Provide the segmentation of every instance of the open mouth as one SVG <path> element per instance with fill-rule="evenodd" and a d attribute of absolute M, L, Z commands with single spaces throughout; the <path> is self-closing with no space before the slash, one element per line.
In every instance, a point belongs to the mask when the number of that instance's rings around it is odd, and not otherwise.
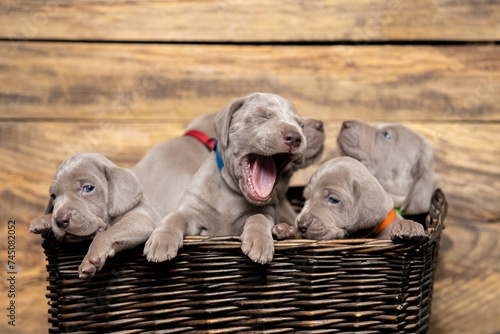
<path fill-rule="evenodd" d="M 249 154 L 243 158 L 242 163 L 243 174 L 246 181 L 246 187 L 250 196 L 257 202 L 266 202 L 269 200 L 279 176 L 284 167 L 291 161 L 290 155 L 286 153 L 269 156 L 265 156 L 256 154 Z"/>

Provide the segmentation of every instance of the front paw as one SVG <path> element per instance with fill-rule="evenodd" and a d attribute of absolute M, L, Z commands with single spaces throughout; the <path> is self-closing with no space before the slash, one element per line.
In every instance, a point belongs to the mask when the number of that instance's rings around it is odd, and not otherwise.
<path fill-rule="evenodd" d="M 429 238 L 424 229 L 422 225 L 416 222 L 409 220 L 402 220 L 392 225 L 391 233 L 391 240 L 398 242 L 416 242 L 425 241 L 429 239 Z"/>
<path fill-rule="evenodd" d="M 269 263 L 272 261 L 274 253 L 274 243 L 273 238 L 269 235 L 258 232 L 253 232 L 249 231 L 243 233 L 240 238 L 242 242 L 241 248 L 244 254 L 248 256 L 251 260 L 257 263 L 264 264 Z"/>
<path fill-rule="evenodd" d="M 97 272 L 101 271 L 106 261 L 107 257 L 111 257 L 114 256 L 114 249 L 107 250 L 109 251 L 103 250 L 98 251 L 89 249 L 89 251 L 82 262 L 79 267 L 79 277 L 84 280 L 90 280 Z"/>
<path fill-rule="evenodd" d="M 36 234 L 43 234 L 47 233 L 51 230 L 51 226 L 52 214 L 46 214 L 33 220 L 31 224 L 30 225 L 30 232 Z"/>
<path fill-rule="evenodd" d="M 300 232 L 296 226 L 293 226 L 286 223 L 281 223 L 274 226 L 273 226 L 272 230 L 272 234 L 274 238 L 278 240 L 289 239 L 301 239 L 302 237 L 301 233 Z"/>
<path fill-rule="evenodd" d="M 178 235 L 174 235 L 169 233 L 162 229 L 156 229 L 152 234 L 146 243 L 144 249 L 144 253 L 146 256 L 148 261 L 153 262 L 163 262 L 167 260 L 170 260 L 176 257 L 179 249 L 183 246 L 183 237 Z"/>

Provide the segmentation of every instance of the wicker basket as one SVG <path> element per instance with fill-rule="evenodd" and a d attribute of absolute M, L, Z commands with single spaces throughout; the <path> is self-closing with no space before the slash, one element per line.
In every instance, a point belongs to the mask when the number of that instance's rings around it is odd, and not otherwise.
<path fill-rule="evenodd" d="M 434 196 L 427 222 L 430 240 L 423 244 L 396 244 L 386 240 L 334 240 L 317 242 L 310 240 L 292 240 L 275 242 L 275 258 L 270 265 L 256 265 L 240 252 L 240 243 L 237 237 L 186 237 L 183 249 L 173 261 L 157 264 L 147 262 L 140 248 L 122 252 L 108 260 L 104 268 L 89 283 L 78 279 L 78 267 L 86 253 L 89 244 L 57 245 L 49 235 L 43 244 L 48 259 L 49 321 L 53 324 L 50 333 L 76 332 L 81 333 L 140 333 L 151 332 L 174 333 L 193 332 L 208 333 L 239 333 L 243 332 L 286 333 L 304 332 L 313 333 L 393 333 L 426 333 L 430 316 L 433 281 L 439 242 L 446 213 L 446 200 L 439 189 Z M 290 192 L 300 206 L 300 189 Z"/>

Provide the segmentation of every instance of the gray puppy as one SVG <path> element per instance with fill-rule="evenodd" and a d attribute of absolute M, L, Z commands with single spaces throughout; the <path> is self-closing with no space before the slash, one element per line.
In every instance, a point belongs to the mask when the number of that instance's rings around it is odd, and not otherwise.
<path fill-rule="evenodd" d="M 210 155 L 211 150 L 204 146 L 198 139 L 185 135 L 172 138 L 153 147 L 145 155 L 134 167 L 134 171 L 144 188 L 144 192 L 159 213 L 163 217 L 176 210 L 184 193 L 192 178 L 199 168 Z M 317 162 L 321 157 L 323 151 L 325 136 L 323 122 L 314 118 L 303 118 L 303 131 L 306 138 L 306 149 L 303 164 L 287 164 L 276 187 L 276 199 L 277 221 L 293 225 L 296 215 L 286 196 L 290 181 L 294 173 L 299 169 L 305 168 Z M 217 113 L 208 113 L 198 117 L 187 126 L 186 130 L 197 130 L 203 132 L 209 138 L 216 138 L 215 129 L 213 125 Z"/>
<path fill-rule="evenodd" d="M 319 167 L 304 190 L 305 204 L 298 216 L 296 225 L 303 236 L 309 239 L 321 240 L 353 238 L 375 237 L 381 239 L 391 239 L 397 241 L 415 241 L 424 240 L 428 238 L 421 224 L 403 218 L 395 213 L 392 200 L 365 166 L 358 161 L 349 157 L 341 157 L 327 161 Z"/>
<path fill-rule="evenodd" d="M 36 219 L 30 224 L 30 232 L 40 234 L 46 234 L 51 231 L 57 240 L 63 242 L 75 242 L 93 239 L 87 254 L 79 268 L 80 278 L 89 279 L 104 266 L 107 257 L 112 257 L 116 252 L 135 247 L 145 242 L 153 231 L 156 223 L 161 219 L 144 196 L 141 185 L 131 170 L 118 167 L 102 155 L 95 153 L 79 153 L 67 159 L 59 166 L 50 189 L 50 199 L 44 216 Z"/>
<path fill-rule="evenodd" d="M 210 151 L 196 139 L 190 136 L 178 136 L 161 143 L 149 150 L 133 169 L 144 189 L 144 192 L 162 218 L 176 210 L 184 193 L 192 178 L 204 162 L 210 155 Z M 188 125 L 187 130 L 195 129 L 203 132 L 211 137 L 215 137 L 215 132 L 213 124 L 214 114 L 205 114 L 195 119 L 192 123 Z"/>
<path fill-rule="evenodd" d="M 184 235 L 241 235 L 242 251 L 254 261 L 260 263 L 267 263 L 271 261 L 274 253 L 274 246 L 271 231 L 275 221 L 275 210 L 272 204 L 275 186 L 288 163 L 302 164 L 306 148 L 301 119 L 297 114 L 293 105 L 285 99 L 273 94 L 255 93 L 244 97 L 233 100 L 215 118 L 214 125 L 218 141 L 216 153 L 212 153 L 196 173 L 184 194 L 177 211 L 165 217 L 146 243 L 144 252 L 149 260 L 159 262 L 174 258 L 182 245 Z"/>
<path fill-rule="evenodd" d="M 439 184 L 439 178 L 434 169 L 432 147 L 424 137 L 407 127 L 400 124 L 377 124 L 371 125 L 358 121 L 345 121 L 338 135 L 337 142 L 340 155 L 350 156 L 362 162 L 376 178 L 393 200 L 395 204 L 404 214 L 417 214 L 429 211 L 432 196 Z"/>

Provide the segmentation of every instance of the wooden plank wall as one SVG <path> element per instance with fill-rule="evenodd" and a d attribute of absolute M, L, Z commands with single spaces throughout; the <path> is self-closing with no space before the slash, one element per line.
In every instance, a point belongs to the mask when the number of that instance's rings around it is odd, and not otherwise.
<path fill-rule="evenodd" d="M 0 323 L 1 333 L 46 333 L 48 329 L 45 293 L 45 264 L 39 237 L 28 234 L 29 222 L 44 210 L 49 186 L 58 164 L 69 155 L 83 150 L 103 153 L 119 165 L 132 166 L 152 145 L 179 134 L 192 118 L 202 113 L 220 110 L 230 99 L 256 91 L 279 93 L 294 102 L 301 114 L 322 119 L 328 132 L 326 158 L 336 156 L 335 138 L 343 120 L 356 118 L 367 121 L 402 122 L 426 136 L 434 146 L 437 170 L 442 175 L 442 186 L 450 202 L 449 216 L 441 247 L 430 333 L 492 333 L 500 330 L 500 166 L 500 2 L 475 0 L 426 1 L 372 0 L 340 1 L 285 1 L 279 2 L 228 0 L 200 1 L 48 1 L 2 0 L 0 15 L 0 181 L 1 264 L 5 269 L 7 221 L 14 218 L 17 222 L 18 312 L 16 328 Z M 298 184 L 306 182 L 313 169 L 309 169 L 293 181 Z M 7 305 L 7 296 L 2 289 L 1 305 Z M 6 288 L 5 272 L 1 271 L 1 286 Z"/>

